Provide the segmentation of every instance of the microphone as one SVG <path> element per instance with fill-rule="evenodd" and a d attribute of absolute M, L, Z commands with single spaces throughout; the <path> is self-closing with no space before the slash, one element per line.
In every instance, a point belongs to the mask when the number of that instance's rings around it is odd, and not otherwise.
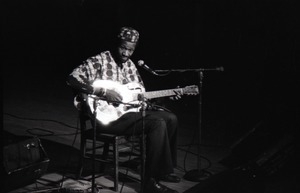
<path fill-rule="evenodd" d="M 224 67 L 222 65 L 221 67 L 217 67 L 216 70 L 217 71 L 224 71 Z"/>
<path fill-rule="evenodd" d="M 158 74 L 148 66 L 145 64 L 143 60 L 139 60 L 138 63 L 139 66 L 143 68 L 149 72 L 154 75 L 157 75 L 158 77 Z"/>

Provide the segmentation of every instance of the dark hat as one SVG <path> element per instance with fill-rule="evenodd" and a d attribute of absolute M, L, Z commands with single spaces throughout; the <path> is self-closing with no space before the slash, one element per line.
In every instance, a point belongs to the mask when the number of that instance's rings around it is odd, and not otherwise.
<path fill-rule="evenodd" d="M 131 42 L 133 43 L 137 43 L 139 38 L 139 32 L 136 30 L 130 27 L 122 27 L 118 36 L 121 39 L 125 41 Z"/>

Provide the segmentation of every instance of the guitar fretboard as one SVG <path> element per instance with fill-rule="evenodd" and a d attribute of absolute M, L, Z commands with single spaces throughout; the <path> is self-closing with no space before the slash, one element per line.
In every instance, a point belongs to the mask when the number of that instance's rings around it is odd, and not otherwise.
<path fill-rule="evenodd" d="M 153 91 L 141 93 L 143 94 L 145 98 L 150 99 L 162 97 L 171 96 L 173 96 L 177 94 L 174 92 L 178 92 L 183 93 L 183 89 L 181 88 L 177 89 L 170 89 L 158 91 Z"/>

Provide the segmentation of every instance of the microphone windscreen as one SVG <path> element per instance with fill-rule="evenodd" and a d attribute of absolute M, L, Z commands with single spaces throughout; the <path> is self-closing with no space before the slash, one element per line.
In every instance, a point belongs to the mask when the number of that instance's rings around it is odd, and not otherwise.
<path fill-rule="evenodd" d="M 138 63 L 139 66 L 143 66 L 144 65 L 144 61 L 143 60 L 139 60 Z"/>

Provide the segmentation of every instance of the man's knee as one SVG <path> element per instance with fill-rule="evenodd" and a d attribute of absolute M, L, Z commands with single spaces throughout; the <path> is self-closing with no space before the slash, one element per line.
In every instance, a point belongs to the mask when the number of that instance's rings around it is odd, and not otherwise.
<path fill-rule="evenodd" d="M 170 113 L 169 116 L 170 121 L 177 124 L 177 122 L 178 120 L 176 115 L 172 113 Z"/>
<path fill-rule="evenodd" d="M 153 120 L 151 125 L 152 125 L 150 129 L 151 134 L 152 133 L 156 133 L 160 135 L 162 135 L 162 134 L 167 132 L 167 124 L 165 120 L 161 118 L 158 119 L 154 120 Z"/>

